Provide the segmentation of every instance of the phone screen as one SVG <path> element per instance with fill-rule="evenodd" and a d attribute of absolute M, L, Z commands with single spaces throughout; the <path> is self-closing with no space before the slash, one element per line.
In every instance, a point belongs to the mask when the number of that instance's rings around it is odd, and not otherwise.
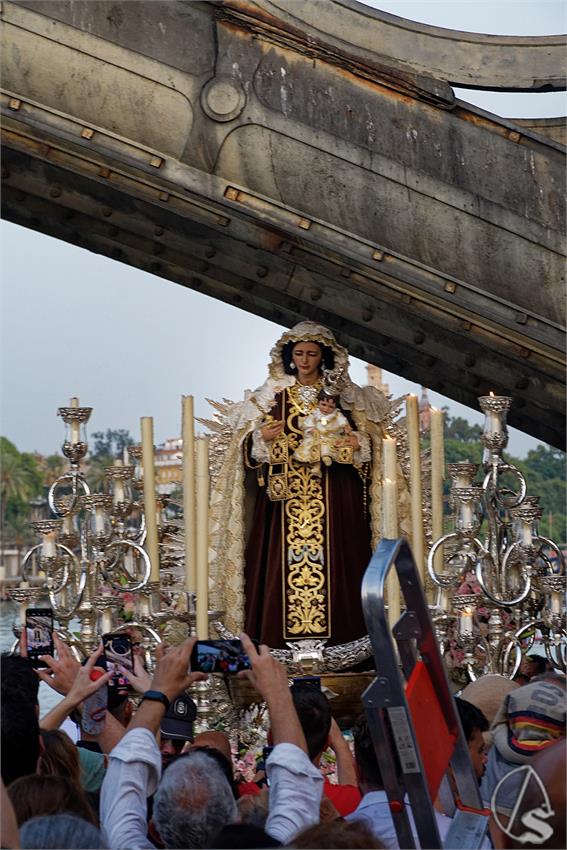
<path fill-rule="evenodd" d="M 26 610 L 26 637 L 28 656 L 33 663 L 35 667 L 43 667 L 48 666 L 43 662 L 39 661 L 39 657 L 43 655 L 54 655 L 53 632 L 53 611 L 49 608 L 31 608 Z"/>
<path fill-rule="evenodd" d="M 120 689 L 127 689 L 128 684 L 128 680 L 123 674 L 121 668 L 125 668 L 127 672 L 133 672 L 134 668 L 134 664 L 131 640 L 129 635 L 120 633 L 104 634 L 102 638 L 104 650 L 103 654 L 106 670 L 112 673 L 112 678 L 108 683 L 109 687 L 116 687 Z"/>
<path fill-rule="evenodd" d="M 233 674 L 244 670 L 251 669 L 250 661 L 243 648 L 240 640 L 215 640 L 199 641 L 195 644 L 191 658 L 191 670 L 209 673 L 220 673 Z"/>

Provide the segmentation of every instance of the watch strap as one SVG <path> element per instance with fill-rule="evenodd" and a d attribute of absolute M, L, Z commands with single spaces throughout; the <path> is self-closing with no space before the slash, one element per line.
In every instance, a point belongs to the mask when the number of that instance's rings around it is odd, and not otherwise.
<path fill-rule="evenodd" d="M 147 700 L 160 702 L 165 706 L 166 712 L 170 705 L 170 700 L 163 692 L 155 690 L 149 690 L 144 693 L 142 697 L 142 701 Z"/>

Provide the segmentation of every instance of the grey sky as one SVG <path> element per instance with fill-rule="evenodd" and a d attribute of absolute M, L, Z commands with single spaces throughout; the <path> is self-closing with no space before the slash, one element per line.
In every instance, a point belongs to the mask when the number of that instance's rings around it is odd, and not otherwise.
<path fill-rule="evenodd" d="M 2 413 L 0 431 L 24 451 L 57 452 L 64 432 L 55 410 L 77 394 L 82 404 L 94 407 L 88 433 L 108 428 L 127 428 L 138 441 L 140 416 L 154 415 L 156 443 L 179 434 L 181 394 L 194 394 L 197 415 L 208 416 L 206 397 L 240 399 L 244 388 L 253 388 L 265 380 L 269 349 L 282 330 L 277 325 L 125 265 L 3 221 L 2 228 Z M 399 16 L 456 29 L 519 35 L 552 34 L 565 31 L 565 4 L 554 0 L 471 0 L 456 2 L 384 0 L 370 4 Z M 509 95 L 459 91 L 457 96 L 508 117 L 541 117 L 565 114 L 565 94 Z M 451 412 L 481 423 L 482 415 L 431 392 L 430 399 L 435 406 L 449 405 Z M 523 455 L 538 442 L 511 429 L 510 453 Z M 384 374 L 394 395 L 420 389 L 403 379 Z M 351 376 L 360 383 L 365 381 L 364 364 L 352 359 Z"/>

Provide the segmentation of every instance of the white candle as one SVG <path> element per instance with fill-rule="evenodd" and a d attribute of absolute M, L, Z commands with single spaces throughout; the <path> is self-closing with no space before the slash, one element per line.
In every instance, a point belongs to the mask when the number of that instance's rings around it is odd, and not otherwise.
<path fill-rule="evenodd" d="M 103 506 L 95 506 L 95 531 L 96 535 L 105 533 L 105 512 Z"/>
<path fill-rule="evenodd" d="M 22 627 L 25 627 L 26 619 L 26 611 L 28 606 L 28 602 L 24 601 L 19 604 L 19 616 Z M 29 589 L 30 583 L 27 581 L 22 580 L 19 584 L 19 589 Z"/>
<path fill-rule="evenodd" d="M 56 537 L 55 532 L 50 532 L 43 535 L 42 544 L 42 557 L 46 558 L 50 558 L 55 557 L 56 553 L 56 548 L 55 539 Z"/>
<path fill-rule="evenodd" d="M 398 535 L 397 496 L 397 483 L 387 478 L 382 481 L 382 537 L 389 539 L 397 539 Z"/>
<path fill-rule="evenodd" d="M 195 463 L 194 405 L 193 396 L 184 396 L 182 400 L 182 432 L 183 454 L 183 500 L 185 551 L 185 581 L 186 591 L 195 592 L 196 588 L 196 551 L 197 547 L 196 532 L 196 496 Z"/>
<path fill-rule="evenodd" d="M 444 446 L 443 423 L 443 411 L 431 407 L 430 414 L 431 466 L 431 499 L 432 521 L 432 538 L 434 542 L 443 536 L 443 492 L 444 470 Z M 435 552 L 434 563 L 435 572 L 439 573 L 443 566 L 443 552 L 441 546 Z"/>
<path fill-rule="evenodd" d="M 63 517 L 62 528 L 62 534 L 67 535 L 72 535 L 74 531 L 73 524 L 73 515 L 74 514 L 70 513 Z"/>
<path fill-rule="evenodd" d="M 122 479 L 113 478 L 113 504 L 115 505 L 121 502 L 125 502 L 124 493 L 124 484 Z M 123 467 L 123 462 L 119 459 L 114 462 L 114 467 Z"/>
<path fill-rule="evenodd" d="M 473 523 L 473 507 L 471 501 L 460 502 L 460 518 L 461 528 L 464 530 L 469 528 Z"/>
<path fill-rule="evenodd" d="M 562 593 L 557 591 L 552 591 L 551 596 L 551 610 L 553 614 L 561 615 L 563 606 L 564 598 Z"/>
<path fill-rule="evenodd" d="M 101 628 L 102 634 L 107 634 L 112 632 L 112 609 L 105 607 L 101 613 Z M 112 595 L 111 591 L 107 588 L 102 590 L 102 595 L 105 597 L 110 598 Z"/>
<path fill-rule="evenodd" d="M 527 521 L 523 520 L 522 523 L 522 544 L 525 546 L 531 546 L 532 542 L 532 521 Z"/>
<path fill-rule="evenodd" d="M 397 458 L 396 451 L 397 441 L 395 438 L 385 437 L 382 441 L 382 449 L 383 453 L 382 458 L 382 478 L 397 482 Z"/>
<path fill-rule="evenodd" d="M 71 439 L 71 443 L 75 444 L 80 442 L 80 422 L 74 419 L 70 421 Z"/>
<path fill-rule="evenodd" d="M 459 627 L 461 636 L 472 636 L 473 632 L 473 608 L 467 607 L 463 609 L 460 616 Z"/>
<path fill-rule="evenodd" d="M 154 452 L 153 417 L 141 417 L 142 461 L 144 488 L 144 511 L 146 527 L 146 548 L 151 564 L 151 574 L 150 578 L 152 582 L 159 582 L 160 577 L 159 566 L 159 556 L 158 533 L 156 518 L 155 475 Z"/>
<path fill-rule="evenodd" d="M 150 602 L 148 594 L 140 594 L 138 598 L 138 605 L 139 615 L 142 617 L 149 617 L 150 613 Z"/>
<path fill-rule="evenodd" d="M 448 611 L 449 607 L 448 600 L 448 592 L 443 588 L 439 586 L 438 593 L 437 602 L 437 606 L 439 610 L 444 612 Z"/>
<path fill-rule="evenodd" d="M 423 584 L 424 578 L 424 543 L 422 509 L 422 494 L 419 419 L 417 396 L 409 395 L 406 399 L 406 421 L 408 437 L 410 468 L 411 522 L 412 530 L 412 549 L 418 572 Z"/>
<path fill-rule="evenodd" d="M 207 437 L 201 437 L 197 442 L 196 467 L 196 486 L 197 548 L 196 579 L 196 630 L 198 639 L 207 639 L 209 630 L 208 615 L 208 519 L 209 497 L 209 441 Z"/>

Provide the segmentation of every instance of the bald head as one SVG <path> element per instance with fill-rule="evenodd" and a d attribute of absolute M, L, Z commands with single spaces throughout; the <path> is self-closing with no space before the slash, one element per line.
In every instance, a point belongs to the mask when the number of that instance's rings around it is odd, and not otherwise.
<path fill-rule="evenodd" d="M 195 736 L 193 744 L 193 748 L 210 747 L 220 751 L 232 765 L 232 755 L 230 742 L 227 736 L 222 732 L 210 730 L 200 733 Z"/>

